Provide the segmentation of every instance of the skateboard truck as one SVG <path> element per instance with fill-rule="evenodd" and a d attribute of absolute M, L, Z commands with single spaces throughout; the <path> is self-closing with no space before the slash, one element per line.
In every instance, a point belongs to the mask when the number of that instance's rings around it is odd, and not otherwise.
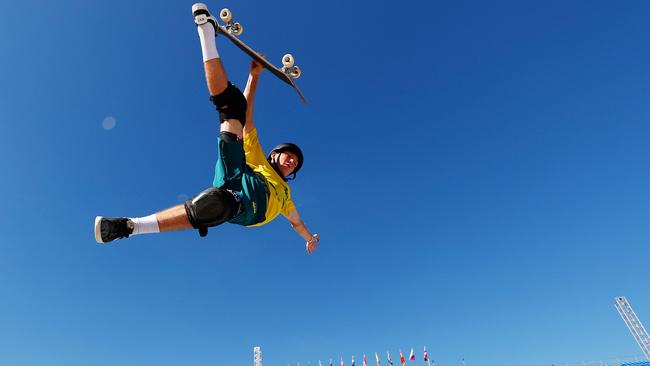
<path fill-rule="evenodd" d="M 294 65 L 294 57 L 290 54 L 285 54 L 282 59 L 282 62 L 283 66 L 282 71 L 284 72 L 293 78 L 299 78 L 301 74 L 301 72 L 300 68 L 296 65 Z"/>
<path fill-rule="evenodd" d="M 228 32 L 235 36 L 240 36 L 243 32 L 244 29 L 241 23 L 233 21 L 232 16 L 232 12 L 227 8 L 222 8 L 219 14 L 220 19 L 225 23 L 225 27 Z M 293 55 L 288 53 L 283 56 L 282 61 L 283 66 L 281 70 L 292 78 L 298 78 L 301 76 L 301 72 L 300 68 L 296 65 L 294 65 L 295 61 Z"/>
<path fill-rule="evenodd" d="M 223 8 L 219 13 L 220 19 L 226 23 L 225 28 L 231 33 L 236 36 L 242 35 L 243 31 L 243 26 L 238 22 L 234 22 L 232 19 L 232 12 L 227 8 Z"/>
<path fill-rule="evenodd" d="M 295 64 L 295 60 L 292 54 L 285 54 L 282 58 L 282 67 L 277 67 L 266 59 L 261 57 L 259 53 L 247 45 L 237 37 L 243 33 L 243 27 L 241 23 L 233 21 L 233 13 L 227 8 L 222 8 L 219 14 L 220 19 L 226 24 L 218 24 L 216 31 L 229 39 L 232 43 L 258 62 L 262 64 L 264 68 L 268 70 L 281 80 L 292 87 L 298 94 L 303 102 L 308 103 L 296 85 L 293 80 L 301 76 L 301 69 Z"/>

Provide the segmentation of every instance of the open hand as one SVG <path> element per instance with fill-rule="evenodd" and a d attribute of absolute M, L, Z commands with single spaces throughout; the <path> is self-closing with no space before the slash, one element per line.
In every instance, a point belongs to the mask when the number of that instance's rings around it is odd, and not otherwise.
<path fill-rule="evenodd" d="M 311 254 L 317 250 L 318 244 L 320 240 L 320 238 L 318 234 L 314 234 L 306 243 L 306 249 L 309 254 Z"/>

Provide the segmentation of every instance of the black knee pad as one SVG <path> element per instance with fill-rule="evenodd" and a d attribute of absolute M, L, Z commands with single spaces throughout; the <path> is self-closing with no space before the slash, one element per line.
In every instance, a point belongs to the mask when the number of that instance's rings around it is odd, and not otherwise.
<path fill-rule="evenodd" d="M 227 88 L 220 94 L 210 97 L 210 99 L 216 107 L 216 108 L 219 113 L 221 123 L 222 122 L 228 119 L 236 119 L 240 121 L 242 125 L 245 125 L 246 120 L 247 100 L 239 89 L 231 83 L 229 81 Z"/>
<path fill-rule="evenodd" d="M 240 204 L 233 193 L 225 189 L 213 187 L 205 190 L 195 197 L 185 202 L 185 209 L 190 222 L 195 229 L 198 229 L 201 236 L 207 235 L 207 228 L 219 225 L 225 222 L 235 216 L 239 210 Z"/>

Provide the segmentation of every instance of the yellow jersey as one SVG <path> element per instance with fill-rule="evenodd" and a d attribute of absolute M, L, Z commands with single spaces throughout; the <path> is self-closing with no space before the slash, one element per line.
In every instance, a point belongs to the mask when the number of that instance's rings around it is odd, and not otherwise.
<path fill-rule="evenodd" d="M 278 173 L 273 168 L 267 160 L 267 157 L 260 144 L 258 137 L 257 130 L 254 129 L 244 135 L 243 141 L 246 163 L 254 172 L 259 173 L 265 177 L 269 193 L 268 197 L 267 208 L 264 221 L 253 225 L 248 225 L 250 227 L 263 225 L 273 220 L 281 213 L 286 217 L 291 211 L 295 210 L 295 206 L 291 198 L 290 187 Z"/>

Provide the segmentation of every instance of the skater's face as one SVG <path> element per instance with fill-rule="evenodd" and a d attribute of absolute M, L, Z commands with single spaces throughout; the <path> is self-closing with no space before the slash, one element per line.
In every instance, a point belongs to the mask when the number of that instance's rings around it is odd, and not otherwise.
<path fill-rule="evenodd" d="M 276 153 L 276 161 L 279 169 L 285 178 L 291 174 L 294 170 L 298 164 L 298 157 L 293 153 L 288 151 L 284 151 L 280 153 Z"/>

